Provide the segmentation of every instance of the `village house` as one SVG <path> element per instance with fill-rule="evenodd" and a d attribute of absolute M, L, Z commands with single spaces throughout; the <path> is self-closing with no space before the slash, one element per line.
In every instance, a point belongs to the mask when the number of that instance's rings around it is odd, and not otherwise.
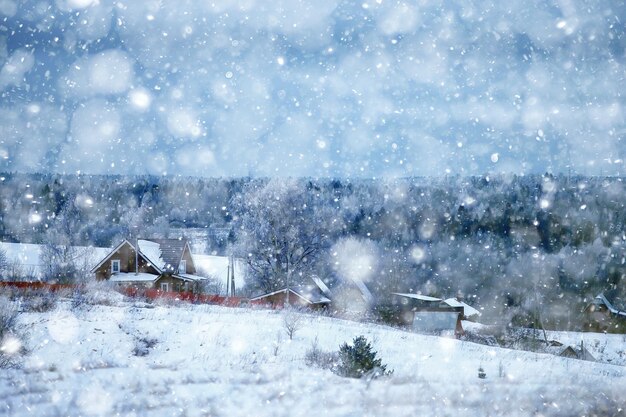
<path fill-rule="evenodd" d="M 373 304 L 374 299 L 371 293 L 364 283 L 360 281 L 346 280 L 338 282 L 330 289 L 319 276 L 311 275 L 306 283 L 286 287 L 255 297 L 250 300 L 253 304 L 269 306 L 275 308 L 287 305 L 318 310 L 324 309 L 330 311 L 335 315 L 346 318 L 360 319 L 366 316 Z"/>
<path fill-rule="evenodd" d="M 459 337 L 464 333 L 461 321 L 478 317 L 481 313 L 471 306 L 454 298 L 445 299 L 418 294 L 404 293 L 393 293 L 391 303 L 386 308 L 389 319 L 399 324 L 410 326 L 415 332 L 431 334 L 442 334 L 449 333 Z"/>
<path fill-rule="evenodd" d="M 576 359 L 594 362 L 596 361 L 595 357 L 591 354 L 582 343 L 580 347 L 567 346 L 560 352 L 558 356 Z"/>
<path fill-rule="evenodd" d="M 621 332 L 626 329 L 626 294 L 618 289 L 613 289 L 599 294 L 594 299 L 585 309 L 586 319 L 586 328 L 589 330 L 598 331 Z"/>
<path fill-rule="evenodd" d="M 166 292 L 194 291 L 207 278 L 196 275 L 196 268 L 189 244 L 186 239 L 137 239 L 134 244 L 127 240 L 123 241 L 101 260 L 90 272 L 95 273 L 96 280 L 116 283 L 121 287 L 153 288 Z"/>
<path fill-rule="evenodd" d="M 274 308 L 279 308 L 287 305 L 294 307 L 308 308 L 314 310 L 320 310 L 328 307 L 331 302 L 331 295 L 329 289 L 320 278 L 313 275 L 308 283 L 284 288 L 264 294 L 258 296 L 250 299 L 250 303 L 268 306 Z"/>

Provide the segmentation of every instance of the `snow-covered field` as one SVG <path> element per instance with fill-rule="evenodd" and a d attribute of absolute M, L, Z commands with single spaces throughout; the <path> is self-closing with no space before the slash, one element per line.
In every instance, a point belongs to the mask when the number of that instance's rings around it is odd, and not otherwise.
<path fill-rule="evenodd" d="M 9 264 L 14 264 L 19 265 L 22 269 L 22 278 L 29 279 L 42 277 L 45 261 L 42 260 L 42 255 L 45 245 L 20 243 L 0 242 L 0 250 L 5 252 Z M 85 266 L 89 268 L 93 267 L 111 251 L 111 248 L 75 246 L 74 249 L 77 257 L 74 260 L 77 266 Z"/>
<path fill-rule="evenodd" d="M 625 406 L 626 369 L 620 366 L 567 359 L 548 355 L 494 348 L 446 338 L 414 334 L 378 325 L 359 323 L 312 315 L 304 315 L 292 341 L 286 336 L 282 312 L 262 310 L 235 309 L 203 305 L 153 306 L 123 302 L 114 305 L 72 309 L 70 301 L 63 301 L 52 311 L 44 313 L 22 313 L 20 323 L 29 352 L 21 369 L 3 370 L 0 374 L 0 415 L 31 416 L 82 415 L 161 416 L 456 416 L 520 416 L 623 415 Z M 306 366 L 304 354 L 316 338 L 321 349 L 332 351 L 359 335 L 365 335 L 394 374 L 371 381 L 342 378 L 329 371 Z M 480 365 L 486 370 L 486 379 L 477 378 Z"/>

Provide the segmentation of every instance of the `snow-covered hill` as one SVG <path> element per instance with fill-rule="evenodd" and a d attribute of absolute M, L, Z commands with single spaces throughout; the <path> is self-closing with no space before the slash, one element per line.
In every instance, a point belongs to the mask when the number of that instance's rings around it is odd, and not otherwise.
<path fill-rule="evenodd" d="M 281 311 L 234 309 L 204 305 L 152 306 L 121 302 L 114 305 L 72 309 L 70 301 L 63 301 L 54 310 L 46 313 L 22 313 L 20 323 L 29 351 L 22 370 L 4 370 L 0 375 L 0 415 L 21 416 L 91 415 L 244 416 L 395 416 L 500 415 L 504 416 L 551 415 L 618 415 L 624 412 L 626 401 L 622 395 L 626 382 L 626 369 L 620 366 L 580 361 L 547 355 L 495 348 L 452 339 L 414 334 L 377 325 L 359 323 L 312 315 L 303 315 L 293 341 L 287 337 Z M 394 374 L 372 381 L 341 378 L 329 371 L 305 365 L 304 356 L 316 338 L 321 349 L 332 351 L 359 335 L 365 335 Z M 486 379 L 478 379 L 478 369 L 482 365 L 487 375 Z"/>

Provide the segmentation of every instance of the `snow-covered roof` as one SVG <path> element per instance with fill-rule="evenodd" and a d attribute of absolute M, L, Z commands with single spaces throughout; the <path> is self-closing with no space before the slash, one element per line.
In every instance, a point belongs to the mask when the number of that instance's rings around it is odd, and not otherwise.
<path fill-rule="evenodd" d="M 478 310 L 471 306 L 454 298 L 449 298 L 443 301 L 443 302 L 452 307 L 463 307 L 464 313 L 463 313 L 465 317 L 470 317 L 476 315 L 481 315 L 481 314 Z"/>
<path fill-rule="evenodd" d="M 322 304 L 329 303 L 332 301 L 322 295 L 317 287 L 309 286 L 300 286 L 298 287 L 289 288 L 289 292 L 295 295 L 303 300 L 309 304 Z M 251 299 L 251 301 L 256 301 L 278 294 L 287 292 L 287 288 L 285 288 L 269 293 L 260 295 Z"/>
<path fill-rule="evenodd" d="M 166 262 L 163 260 L 162 255 L 161 247 L 159 243 L 151 241 L 139 239 L 138 242 L 139 250 L 144 257 L 153 265 L 160 271 L 164 270 L 166 266 Z"/>
<path fill-rule="evenodd" d="M 326 284 L 324 283 L 322 279 L 315 275 L 312 275 L 311 278 L 324 295 L 326 297 L 330 299 L 332 295 L 330 290 Z"/>
<path fill-rule="evenodd" d="M 145 273 L 139 272 L 141 273 L 117 273 L 112 275 L 110 279 L 111 282 L 152 282 L 156 281 L 159 276 L 154 274 Z"/>
<path fill-rule="evenodd" d="M 255 301 L 274 295 L 281 293 L 284 293 L 288 290 L 285 288 L 278 290 L 272 292 L 259 295 L 250 299 L 250 301 Z"/>
<path fill-rule="evenodd" d="M 195 281 L 200 281 L 207 280 L 208 278 L 191 274 L 176 274 L 175 277 L 178 277 L 184 280 Z"/>
<path fill-rule="evenodd" d="M 367 287 L 364 282 L 359 279 L 353 279 L 352 281 L 354 282 L 356 286 L 359 290 L 364 299 L 367 303 L 372 303 L 374 299 L 373 295 L 371 293 Z"/>
<path fill-rule="evenodd" d="M 455 298 L 451 298 L 443 299 L 435 297 L 418 294 L 404 293 L 392 293 L 395 295 L 399 296 L 427 302 L 434 302 L 444 304 L 451 307 L 463 307 L 463 315 L 466 317 L 470 317 L 476 315 L 482 315 L 479 311 L 473 307 L 463 302 L 459 301 Z"/>
<path fill-rule="evenodd" d="M 290 292 L 299 297 L 309 304 L 323 304 L 331 302 L 330 295 L 331 294 L 329 289 L 323 281 L 318 276 L 311 276 L 311 280 L 314 281 L 305 284 L 295 285 L 289 288 Z M 277 294 L 287 292 L 286 287 L 270 293 L 260 295 L 252 299 L 252 301 L 258 300 Z"/>
<path fill-rule="evenodd" d="M 424 301 L 434 302 L 437 301 L 443 301 L 443 299 L 424 295 L 419 294 L 403 293 L 392 293 L 395 295 L 419 300 Z"/>
<path fill-rule="evenodd" d="M 96 271 L 102 264 L 106 262 L 106 261 L 110 256 L 116 252 L 123 246 L 126 244 L 130 246 L 134 252 L 135 249 L 134 246 L 129 242 L 127 240 L 123 240 L 123 241 L 111 250 L 110 249 L 106 249 L 107 251 L 105 255 L 103 251 L 103 256 L 102 256 L 97 260 L 100 262 L 96 263 L 94 262 L 95 266 L 92 267 L 91 271 L 92 273 Z M 101 248 L 104 249 L 106 248 Z"/>
<path fill-rule="evenodd" d="M 304 285 L 293 288 L 294 292 L 314 304 L 321 303 L 328 303 L 332 301 L 327 297 L 325 295 L 319 286 L 315 283 L 316 284 Z"/>
<path fill-rule="evenodd" d="M 604 304 L 611 313 L 617 315 L 626 317 L 626 311 L 619 308 L 620 306 L 616 305 L 616 302 L 620 302 L 621 300 L 618 293 L 614 290 L 610 290 L 605 293 L 602 293 L 596 296 L 596 300 Z"/>
<path fill-rule="evenodd" d="M 596 360 L 594 356 L 584 347 L 568 345 L 569 346 L 548 346 L 543 348 L 544 352 L 559 356 L 572 358 L 589 361 L 595 362 Z"/>
<path fill-rule="evenodd" d="M 188 242 L 185 238 L 165 239 L 156 238 L 154 239 L 144 239 L 146 240 L 159 245 L 160 253 L 160 258 L 164 264 L 164 268 L 169 272 L 176 272 L 182 259 L 186 247 L 188 247 Z M 195 266 L 195 258 L 190 254 L 192 258 L 192 262 Z"/>

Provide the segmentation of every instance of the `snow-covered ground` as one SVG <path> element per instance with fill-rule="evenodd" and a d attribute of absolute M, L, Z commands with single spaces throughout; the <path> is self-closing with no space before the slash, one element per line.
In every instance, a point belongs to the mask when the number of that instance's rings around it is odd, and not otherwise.
<path fill-rule="evenodd" d="M 553 354 L 557 354 L 564 349 L 569 346 L 577 350 L 583 345 L 586 350 L 590 353 L 596 361 L 608 364 L 626 366 L 626 334 L 612 334 L 585 332 L 554 331 L 550 330 L 546 331 L 546 336 L 548 340 L 552 342 L 556 341 L 563 345 L 550 348 L 546 348 L 543 342 L 544 338 L 543 334 L 540 330 L 536 330 L 536 335 L 538 342 L 538 349 L 544 349 Z M 464 330 L 477 334 L 490 334 L 489 326 L 474 322 L 463 321 L 463 326 Z"/>
<path fill-rule="evenodd" d="M 378 325 L 353 322 L 313 315 L 302 315 L 300 328 L 291 342 L 285 333 L 282 311 L 235 309 L 204 305 L 152 306 L 122 302 L 112 306 L 92 306 L 88 309 L 72 309 L 70 301 L 63 301 L 50 313 L 22 313 L 20 323 L 29 351 L 22 369 L 0 372 L 0 414 L 14 416 L 100 415 L 233 416 L 475 416 L 494 415 L 511 416 L 621 415 L 626 404 L 622 389 L 626 386 L 626 369 L 615 365 L 587 362 L 541 354 L 495 348 L 452 339 L 414 334 Z M 304 354 L 316 338 L 321 349 L 332 351 L 359 335 L 365 335 L 394 374 L 372 381 L 342 378 L 329 371 L 306 366 Z M 478 369 L 482 365 L 487 375 L 486 379 L 478 379 Z"/>
<path fill-rule="evenodd" d="M 550 340 L 556 340 L 566 345 L 579 347 L 582 343 L 587 350 L 592 354 L 594 358 L 601 362 L 619 365 L 626 366 L 626 334 L 579 333 L 577 332 L 547 331 L 547 335 Z"/>

